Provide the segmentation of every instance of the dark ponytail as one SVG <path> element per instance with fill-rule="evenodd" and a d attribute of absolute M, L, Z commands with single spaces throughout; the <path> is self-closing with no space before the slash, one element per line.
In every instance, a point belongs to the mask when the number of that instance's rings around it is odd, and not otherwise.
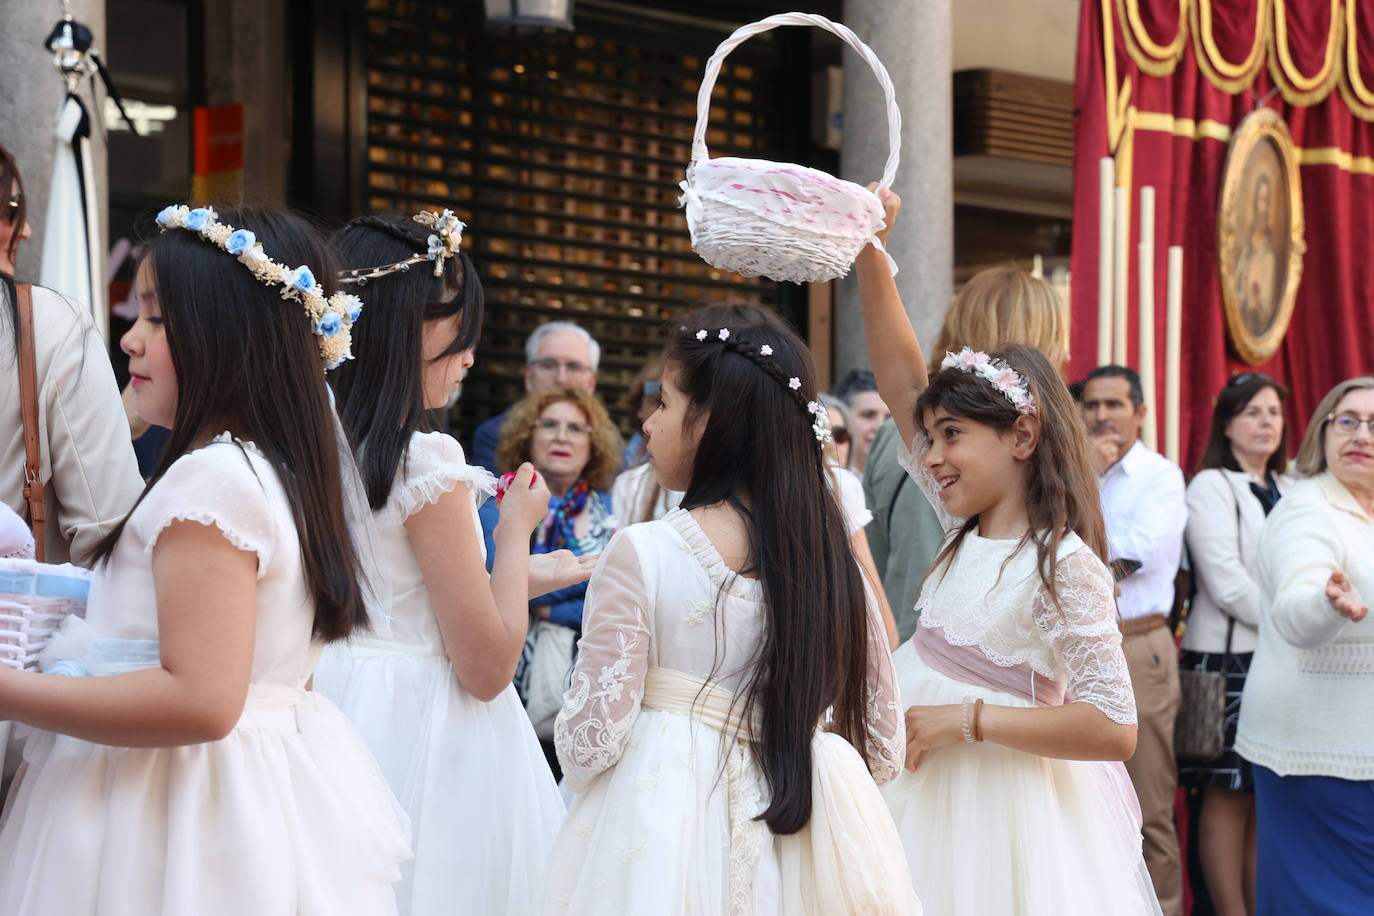
<path fill-rule="evenodd" d="M 771 792 L 768 808 L 760 815 L 774 834 L 794 834 L 811 820 L 812 735 L 828 709 L 833 712 L 832 730 L 847 739 L 866 759 L 865 694 L 869 621 L 861 573 L 853 556 L 840 506 L 829 487 L 807 404 L 818 395 L 814 366 L 803 342 L 772 313 L 759 308 L 721 305 L 699 309 L 669 338 L 666 372 L 691 401 L 684 423 L 704 422 L 683 509 L 727 503 L 745 520 L 751 551 L 748 572 L 761 578 L 766 606 L 766 624 L 751 678 L 742 691 L 741 702 L 759 712 L 761 726 L 751 735 L 754 754 Z M 730 332 L 725 342 L 718 337 L 722 327 Z M 707 330 L 705 340 L 697 340 L 697 330 Z"/>
<path fill-rule="evenodd" d="M 353 329 L 352 349 L 356 359 L 344 363 L 329 376 L 337 397 L 339 413 L 353 445 L 370 504 L 375 512 L 386 503 L 414 431 L 427 429 L 423 385 L 422 343 L 424 322 L 462 315 L 457 335 L 436 358 L 442 358 L 475 346 L 479 338 L 484 306 L 483 290 L 473 265 L 464 253 L 447 260 L 441 276 L 435 277 L 432 263 L 425 260 L 353 288 L 365 303 L 365 316 Z M 427 250 L 426 227 L 396 214 L 382 214 L 355 219 L 335 235 L 331 242 L 346 271 L 397 263 Z"/>

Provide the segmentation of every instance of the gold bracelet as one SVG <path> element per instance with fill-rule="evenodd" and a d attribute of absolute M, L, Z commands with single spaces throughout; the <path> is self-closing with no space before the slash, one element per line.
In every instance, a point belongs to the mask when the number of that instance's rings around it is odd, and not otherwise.
<path fill-rule="evenodd" d="M 983 735 L 981 727 L 981 713 L 984 703 L 984 699 L 978 698 L 975 703 L 972 720 L 972 729 L 975 742 L 983 742 Z"/>

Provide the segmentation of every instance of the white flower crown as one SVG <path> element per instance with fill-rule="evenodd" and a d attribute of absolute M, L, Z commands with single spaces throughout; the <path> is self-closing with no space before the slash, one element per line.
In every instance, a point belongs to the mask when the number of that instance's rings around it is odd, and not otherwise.
<path fill-rule="evenodd" d="M 412 264 L 428 260 L 434 263 L 433 274 L 436 278 L 442 276 L 447 259 L 457 255 L 460 250 L 463 231 L 467 226 L 447 208 L 440 213 L 424 210 L 411 219 L 435 230 L 427 239 L 428 248 L 425 254 L 416 254 L 405 260 L 373 268 L 360 268 L 342 271 L 339 276 L 341 283 L 363 286 L 370 280 L 379 278 L 395 272 L 406 272 Z"/>
<path fill-rule="evenodd" d="M 294 299 L 302 304 L 316 336 L 326 370 L 332 370 L 351 357 L 351 328 L 361 312 L 364 303 L 357 297 L 340 291 L 326 299 L 322 288 L 309 268 L 303 265 L 292 269 L 267 257 L 252 231 L 233 227 L 220 222 L 215 211 L 207 207 L 192 209 L 185 205 L 169 205 L 158 214 L 156 221 L 163 231 L 174 228 L 192 231 L 234 257 L 266 285 L 280 285 L 282 299 Z"/>
<path fill-rule="evenodd" d="M 823 445 L 833 442 L 833 434 L 827 409 L 817 401 L 811 400 L 805 405 L 808 413 L 813 417 L 812 428 L 813 434 L 817 442 Z M 787 388 L 795 393 L 801 389 L 802 383 L 799 377 L 788 377 Z M 716 332 L 715 338 L 723 343 L 728 342 L 731 336 L 730 329 L 722 328 Z M 764 344 L 758 348 L 758 353 L 761 358 L 771 358 L 774 351 L 770 345 Z M 708 330 L 700 329 L 693 335 L 698 342 L 705 342 L 709 335 Z M 684 332 L 688 329 L 684 326 L 680 329 Z M 747 356 L 747 352 L 735 350 Z"/>
<path fill-rule="evenodd" d="M 1025 415 L 1036 415 L 1037 409 L 1035 401 L 1022 377 L 1003 360 L 993 358 L 984 352 L 965 347 L 957 353 L 947 352 L 941 363 L 941 370 L 954 368 L 977 375 L 985 379 L 1015 407 L 1017 411 Z"/>

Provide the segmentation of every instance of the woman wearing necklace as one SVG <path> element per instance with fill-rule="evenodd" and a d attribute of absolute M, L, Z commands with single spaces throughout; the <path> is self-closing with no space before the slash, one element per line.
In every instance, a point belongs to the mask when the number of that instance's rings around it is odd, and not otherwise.
<path fill-rule="evenodd" d="M 1201 467 L 1187 488 L 1188 518 L 1186 537 L 1196 587 L 1182 644 L 1180 671 L 1226 672 L 1226 701 L 1223 721 L 1224 747 L 1219 757 L 1207 763 L 1187 762 L 1180 767 L 1180 783 L 1202 790 L 1197 839 L 1198 858 L 1216 914 L 1224 916 L 1254 912 L 1256 822 L 1253 771 L 1234 749 L 1242 693 L 1258 639 L 1261 592 L 1258 572 L 1260 531 L 1267 516 L 1292 481 L 1285 473 L 1288 451 L 1282 406 L 1288 394 L 1285 387 L 1262 372 L 1232 376 L 1217 397 L 1208 444 Z"/>
<path fill-rule="evenodd" d="M 531 551 L 539 554 L 566 548 L 579 556 L 599 554 L 615 530 L 610 489 L 624 446 L 603 405 L 582 389 L 557 387 L 532 393 L 512 408 L 501 429 L 496 456 L 498 469 L 508 472 L 528 460 L 545 480 L 551 493 L 548 515 L 533 534 Z M 554 719 L 559 709 L 580 632 L 586 582 L 537 597 L 530 602 L 530 632 L 514 680 L 556 777 L 560 776 L 552 741 Z M 492 500 L 479 512 L 489 545 L 500 513 Z"/>

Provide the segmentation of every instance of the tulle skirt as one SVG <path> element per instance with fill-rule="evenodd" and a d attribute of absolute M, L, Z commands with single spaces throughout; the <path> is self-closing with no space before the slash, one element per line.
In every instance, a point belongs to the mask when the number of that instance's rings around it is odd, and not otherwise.
<path fill-rule="evenodd" d="M 626 749 L 617 764 L 600 775 L 574 800 L 550 858 L 547 889 L 537 913 L 594 916 L 605 914 L 649 914 L 671 916 L 731 913 L 730 869 L 750 869 L 743 883 L 751 885 L 751 912 L 764 916 L 782 913 L 778 857 L 770 834 L 761 822 L 750 822 L 758 855 L 731 855 L 730 793 L 736 793 L 736 803 L 752 817 L 763 810 L 764 787 L 761 776 L 753 766 L 742 768 L 727 785 L 721 734 L 679 713 L 644 709 L 637 716 Z"/>
<path fill-rule="evenodd" d="M 945 916 L 1130 916 L 1161 913 L 1142 857 L 1137 804 L 1123 769 L 1106 763 L 1050 759 L 987 743 L 959 744 L 925 752 L 915 773 L 907 771 L 881 790 L 891 809 L 912 871 L 913 884 L 928 912 Z M 998 705 L 1029 707 L 1034 704 L 1020 697 L 953 679 L 928 667 L 909 640 L 893 654 L 904 706 L 958 704 L 968 695 Z"/>
<path fill-rule="evenodd" d="M 543 881 L 545 861 L 566 810 L 538 741 L 513 686 L 488 703 L 479 701 L 462 689 L 446 657 L 392 653 L 337 644 L 327 650 L 316 670 L 313 688 L 335 700 L 367 743 L 412 822 L 414 858 L 401 866 L 402 880 L 395 891 L 401 916 L 459 913 L 481 916 L 526 916 Z"/>
<path fill-rule="evenodd" d="M 248 707 L 236 728 L 222 740 L 172 748 L 116 748 L 45 732 L 32 732 L 23 753 L 27 765 L 0 834 L 0 913 L 30 916 L 326 916 L 395 913 L 392 883 L 400 877 L 399 863 L 409 856 L 407 820 L 360 739 L 336 708 L 323 697 L 291 688 L 252 685 Z"/>

